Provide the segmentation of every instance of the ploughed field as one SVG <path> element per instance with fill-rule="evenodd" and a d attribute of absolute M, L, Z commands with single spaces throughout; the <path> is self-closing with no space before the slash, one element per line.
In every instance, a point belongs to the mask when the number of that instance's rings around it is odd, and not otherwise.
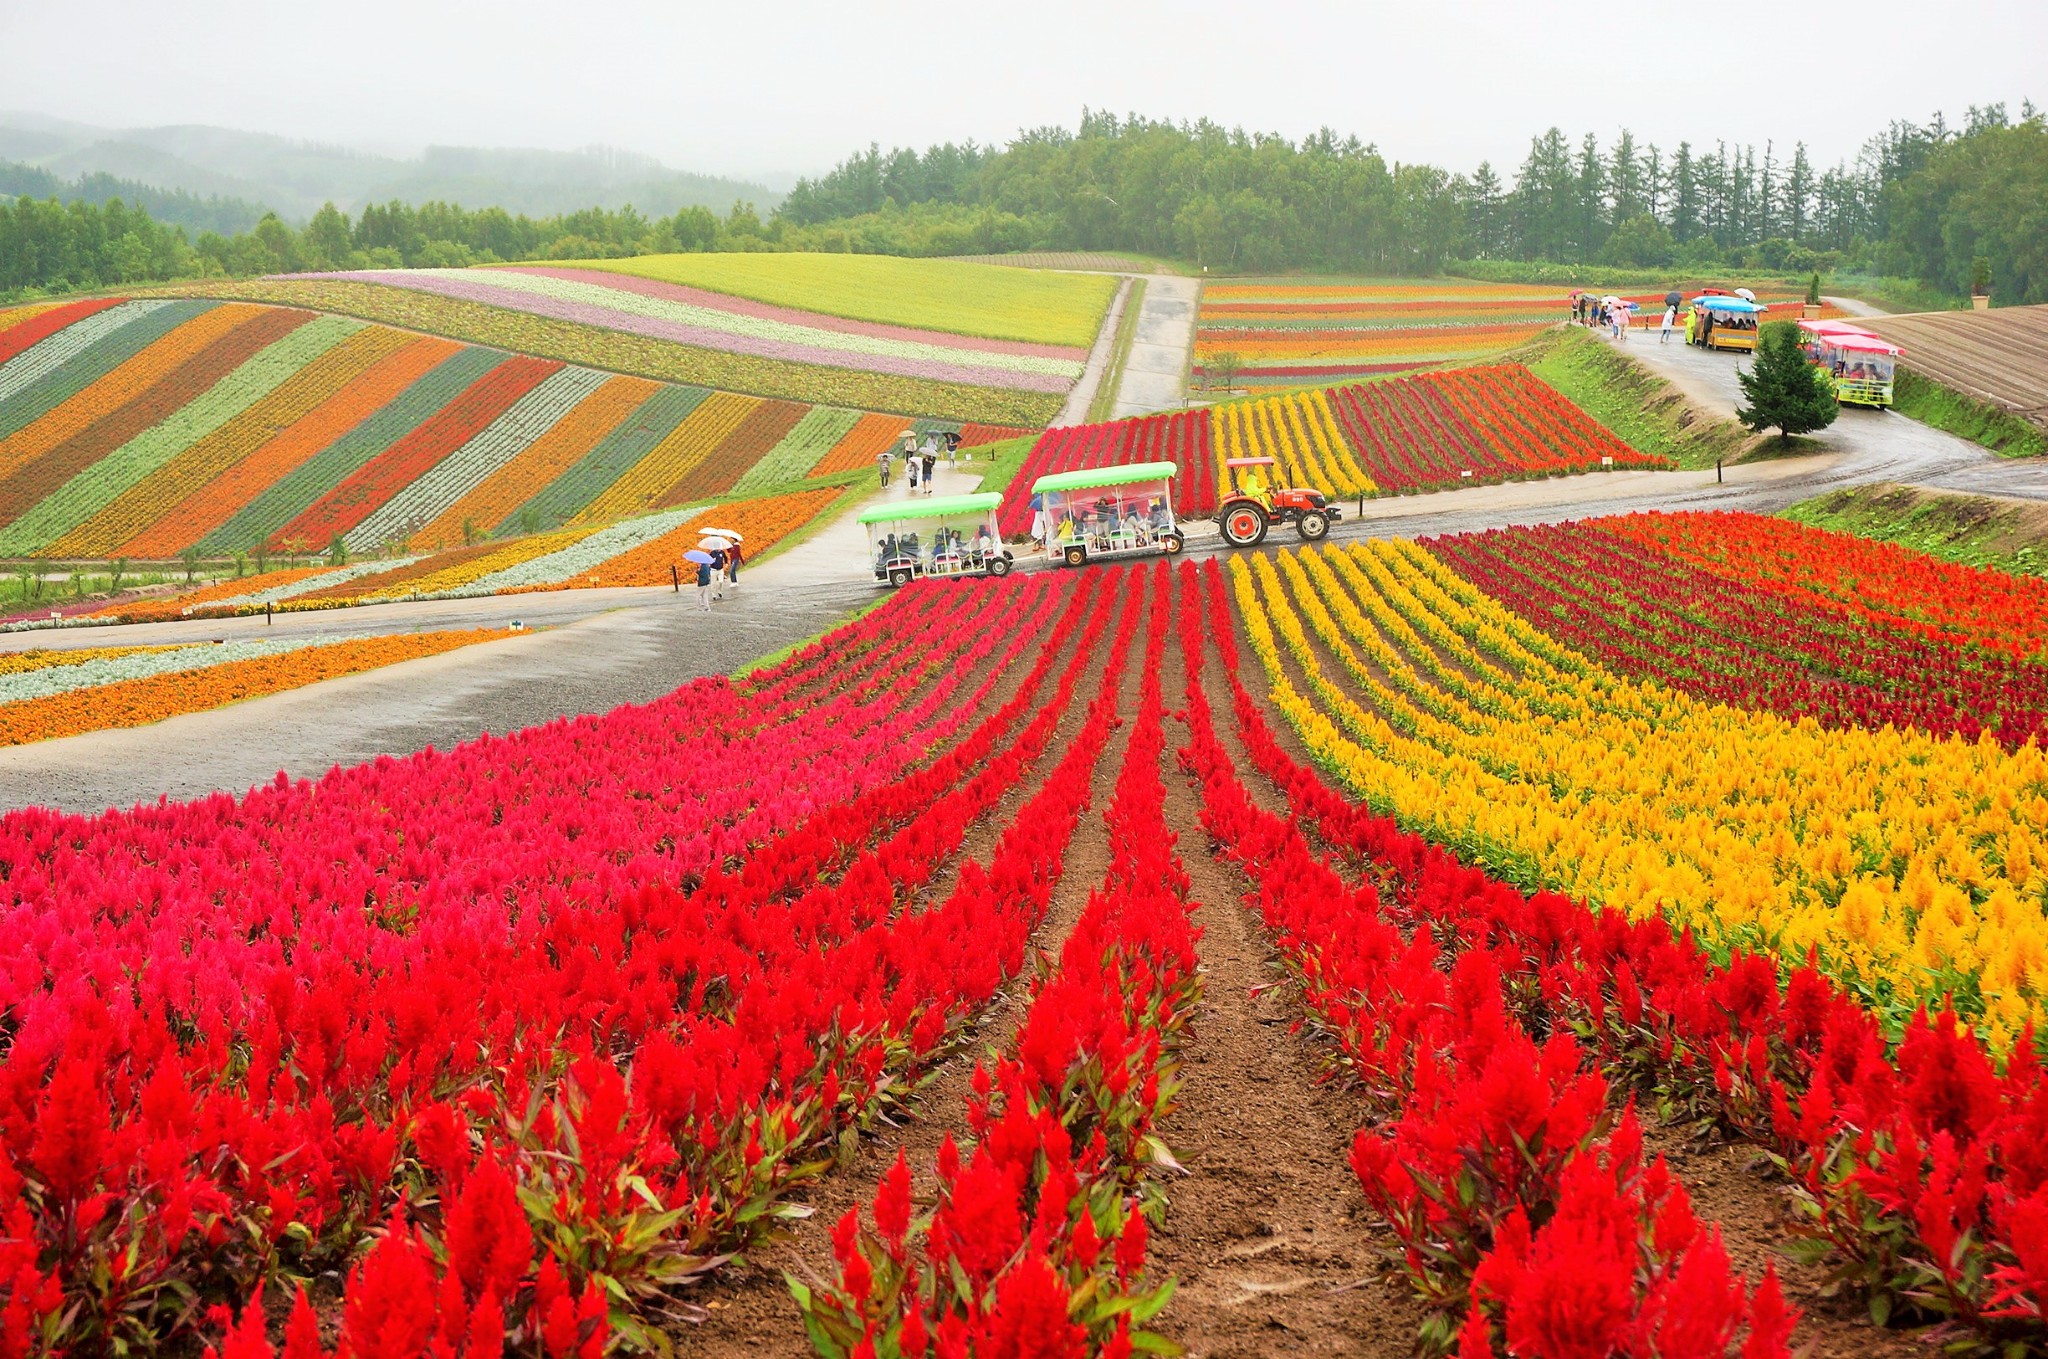
<path fill-rule="evenodd" d="M 1901 1329 L 2018 1353 L 2045 1343 L 2048 1098 L 2034 1039 L 2048 966 L 2043 910 L 2046 586 L 1750 515 L 1680 515 L 977 581 L 919 582 L 817 643 L 739 680 L 695 680 L 659 702 L 213 799 L 82 818 L 29 810 L 0 819 L 0 1353 L 166 1342 L 228 1355 L 720 1353 L 1124 1355 L 1206 1345 L 1257 1315 L 1279 1352 L 1326 1340 L 1367 1354 L 1764 1356 L 1895 1352 Z M 1251 1174 L 1185 1119 L 1234 1090 L 1294 1102 L 1331 1175 L 1261 1167 L 1267 1208 L 1356 1225 L 1318 1254 L 1282 1219 L 1209 1247 L 1223 1177 Z M 1255 1010 L 1268 1023 L 1256 1060 L 1218 1038 Z M 1271 984 L 1246 985 L 1232 937 L 1268 959 Z M 796 1257 L 787 1286 L 752 1262 Z"/>

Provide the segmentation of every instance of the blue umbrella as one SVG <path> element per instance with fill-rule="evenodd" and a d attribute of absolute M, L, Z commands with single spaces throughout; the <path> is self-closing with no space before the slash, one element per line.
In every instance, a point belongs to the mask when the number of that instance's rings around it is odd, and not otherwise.
<path fill-rule="evenodd" d="M 684 560 L 701 565 L 710 564 L 713 559 L 708 553 L 694 549 L 683 553 Z"/>

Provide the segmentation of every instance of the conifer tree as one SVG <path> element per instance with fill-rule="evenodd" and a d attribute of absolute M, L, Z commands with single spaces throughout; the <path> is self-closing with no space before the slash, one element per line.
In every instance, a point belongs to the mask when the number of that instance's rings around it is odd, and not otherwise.
<path fill-rule="evenodd" d="M 1777 427 L 1781 445 L 1795 435 L 1824 428 L 1834 422 L 1839 409 L 1828 376 L 1808 361 L 1801 348 L 1797 328 L 1789 322 L 1772 322 L 1761 327 L 1754 361 L 1747 370 L 1738 370 L 1738 379 L 1748 404 L 1737 408 L 1738 421 L 1755 432 Z"/>

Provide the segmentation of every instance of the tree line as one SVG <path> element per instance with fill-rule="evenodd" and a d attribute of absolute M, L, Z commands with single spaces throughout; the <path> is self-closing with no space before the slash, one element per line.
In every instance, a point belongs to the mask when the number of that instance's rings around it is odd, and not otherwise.
<path fill-rule="evenodd" d="M 1221 272 L 1312 270 L 1411 275 L 1542 262 L 1638 269 L 1729 267 L 1799 274 L 1850 270 L 1912 278 L 1955 295 L 1985 278 L 2002 301 L 2048 301 L 2048 126 L 2030 103 L 2015 121 L 1997 104 L 1970 109 L 1963 124 L 1894 122 L 1845 163 L 1818 168 L 1803 147 L 1645 144 L 1625 129 L 1608 145 L 1553 128 L 1535 136 L 1511 183 L 1489 163 L 1467 174 L 1387 160 L 1374 145 L 1325 130 L 1299 142 L 1206 122 L 1180 123 L 1086 112 L 1077 128 L 1033 128 L 1000 148 L 948 143 L 922 150 L 869 148 L 795 187 L 768 219 L 743 202 L 722 216 L 700 207 L 652 218 L 625 206 L 540 217 L 440 203 L 371 205 L 353 219 L 328 203 L 300 227 L 269 213 L 245 232 L 202 231 L 193 239 L 133 204 L 0 199 L 0 296 L 114 287 L 169 278 L 719 250 L 818 250 L 927 256 L 1032 250 L 1127 251 L 1185 260 Z"/>

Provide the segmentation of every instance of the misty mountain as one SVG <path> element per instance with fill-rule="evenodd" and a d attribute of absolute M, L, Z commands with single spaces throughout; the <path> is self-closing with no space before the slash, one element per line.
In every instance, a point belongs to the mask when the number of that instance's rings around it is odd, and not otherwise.
<path fill-rule="evenodd" d="M 630 204 L 652 216 L 696 205 L 723 212 L 738 200 L 751 201 L 765 213 L 782 195 L 764 184 L 673 170 L 652 157 L 600 147 L 570 152 L 509 148 L 430 147 L 416 157 L 405 157 L 250 132 L 197 125 L 111 129 L 26 113 L 0 112 L 0 160 L 42 171 L 67 187 L 58 196 L 87 197 L 79 182 L 104 187 L 96 175 L 165 192 L 267 207 L 299 223 L 329 199 L 353 215 L 369 202 L 446 200 L 472 208 L 496 206 L 516 214 L 551 215 L 593 206 L 615 208 Z M 0 194 L 24 191 L 0 185 Z"/>

